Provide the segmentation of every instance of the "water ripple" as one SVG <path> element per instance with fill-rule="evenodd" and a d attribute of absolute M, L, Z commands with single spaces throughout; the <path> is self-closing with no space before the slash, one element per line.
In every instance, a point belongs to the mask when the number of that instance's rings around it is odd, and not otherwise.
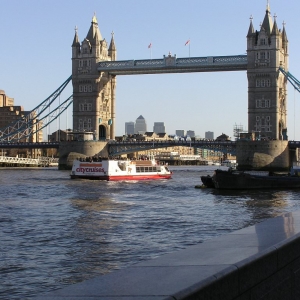
<path fill-rule="evenodd" d="M 19 299 L 30 298 L 43 292 L 56 289 L 125 267 L 134 263 L 152 258 L 193 245 L 222 234 L 245 227 L 292 210 L 299 209 L 299 191 L 223 191 L 208 189 L 194 189 L 195 185 L 200 184 L 200 176 L 213 173 L 214 167 L 202 167 L 185 166 L 171 168 L 174 172 L 172 180 L 136 182 L 111 182 L 69 179 L 69 172 L 50 169 L 18 170 L 19 169 L 0 170 L 1 183 L 0 196 L 0 299 Z"/>

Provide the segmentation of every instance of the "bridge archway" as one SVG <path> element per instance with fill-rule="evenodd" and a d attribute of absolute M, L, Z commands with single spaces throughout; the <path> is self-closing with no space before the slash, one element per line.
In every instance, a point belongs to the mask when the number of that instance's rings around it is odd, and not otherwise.
<path fill-rule="evenodd" d="M 99 125 L 99 140 L 105 140 L 106 138 L 106 127 L 103 125 Z"/>

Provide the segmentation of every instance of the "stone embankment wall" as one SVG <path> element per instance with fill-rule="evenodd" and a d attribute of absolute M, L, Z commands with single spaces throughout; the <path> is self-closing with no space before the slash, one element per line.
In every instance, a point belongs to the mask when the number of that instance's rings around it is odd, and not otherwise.
<path fill-rule="evenodd" d="M 236 145 L 237 149 L 237 154 L 236 154 L 238 166 L 238 170 L 259 170 L 282 171 L 288 171 L 291 165 L 290 160 L 290 156 L 288 144 L 288 141 L 270 140 L 272 141 L 260 141 L 238 140 Z"/>
<path fill-rule="evenodd" d="M 120 270 L 79 283 L 36 297 L 42 300 L 75 299 L 79 300 L 90 299 L 107 299 L 122 300 L 129 299 L 166 300 L 193 299 L 230 300 L 261 299 L 265 300 L 276 299 L 300 299 L 300 211 L 285 214 L 258 224 L 218 237 L 173 253 L 167 254 L 148 261 L 144 261 Z"/>
<path fill-rule="evenodd" d="M 91 157 L 97 155 L 104 157 L 108 156 L 107 146 L 107 142 L 97 141 L 68 141 L 64 142 L 61 142 L 59 149 L 59 169 L 71 169 L 72 165 L 74 159 L 82 157 Z"/>

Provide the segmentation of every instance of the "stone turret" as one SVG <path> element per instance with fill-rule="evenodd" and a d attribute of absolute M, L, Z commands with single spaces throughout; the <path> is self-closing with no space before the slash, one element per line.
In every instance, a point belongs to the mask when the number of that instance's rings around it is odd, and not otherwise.
<path fill-rule="evenodd" d="M 287 81 L 283 74 L 279 71 L 279 66 L 288 71 L 288 43 L 284 25 L 282 32 L 278 27 L 275 15 L 272 20 L 269 3 L 263 21 L 260 26 L 260 30 L 255 30 L 253 24 L 253 19 L 251 16 L 247 36 L 247 52 L 248 66 L 247 70 L 248 84 L 248 131 L 259 140 L 237 140 L 237 163 L 240 170 L 273 170 L 287 171 L 291 164 L 291 155 L 288 148 L 287 133 Z"/>
<path fill-rule="evenodd" d="M 287 140 L 287 81 L 284 76 L 279 70 L 280 65 L 287 71 L 288 65 L 288 53 L 286 33 L 284 26 L 282 32 L 278 28 L 275 15 L 272 19 L 269 5 L 268 3 L 264 19 L 259 30 L 255 30 L 253 25 L 252 16 L 251 18 L 247 36 L 247 45 L 248 67 L 247 73 L 248 81 L 248 128 L 249 132 L 258 132 L 262 138 L 282 140 Z"/>
<path fill-rule="evenodd" d="M 110 61 L 116 59 L 116 49 L 113 37 L 109 49 L 106 41 L 102 36 L 98 26 L 98 22 L 96 16 L 94 15 L 89 29 L 85 39 L 80 43 L 76 27 L 75 34 L 72 45 L 72 72 L 73 94 L 73 128 L 74 132 L 93 132 L 95 140 L 99 140 L 114 139 L 115 135 L 115 97 L 116 79 L 111 77 L 107 72 L 98 73 L 97 66 L 100 61 Z"/>
<path fill-rule="evenodd" d="M 111 60 L 115 61 L 117 58 L 117 53 L 115 44 L 114 39 L 114 34 L 112 31 L 112 35 L 110 45 L 108 50 L 108 54 L 111 58 Z"/>

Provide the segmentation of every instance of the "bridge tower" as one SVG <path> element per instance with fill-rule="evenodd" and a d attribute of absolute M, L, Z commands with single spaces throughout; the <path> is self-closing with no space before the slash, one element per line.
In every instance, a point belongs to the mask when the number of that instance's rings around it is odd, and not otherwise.
<path fill-rule="evenodd" d="M 248 132 L 255 132 L 262 137 L 279 140 L 287 140 L 287 80 L 279 70 L 280 65 L 288 72 L 288 42 L 284 23 L 282 30 L 278 28 L 276 21 L 276 16 L 274 16 L 274 23 L 270 11 L 270 7 L 268 3 L 264 19 L 258 31 L 254 29 L 251 16 L 247 39 L 247 51 L 248 67 L 247 71 L 248 83 Z"/>
<path fill-rule="evenodd" d="M 80 43 L 78 35 L 77 28 L 75 28 L 75 34 L 72 45 L 72 73 L 73 95 L 73 132 L 93 132 L 95 140 L 115 139 L 115 102 L 116 80 L 115 76 L 111 76 L 106 72 L 97 72 L 97 66 L 100 61 L 115 61 L 117 52 L 115 45 L 113 32 L 109 47 L 105 39 L 103 39 L 98 26 L 98 21 L 94 14 L 89 30 L 85 39 Z"/>

